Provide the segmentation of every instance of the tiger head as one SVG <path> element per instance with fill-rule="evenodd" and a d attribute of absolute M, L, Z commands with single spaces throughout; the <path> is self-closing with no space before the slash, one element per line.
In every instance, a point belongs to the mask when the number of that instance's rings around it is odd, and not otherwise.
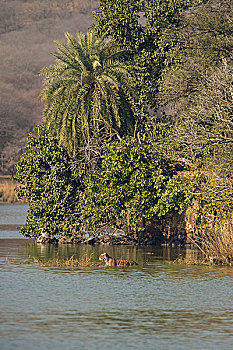
<path fill-rule="evenodd" d="M 99 256 L 99 260 L 104 261 L 106 263 L 109 261 L 110 257 L 107 253 L 103 253 Z"/>

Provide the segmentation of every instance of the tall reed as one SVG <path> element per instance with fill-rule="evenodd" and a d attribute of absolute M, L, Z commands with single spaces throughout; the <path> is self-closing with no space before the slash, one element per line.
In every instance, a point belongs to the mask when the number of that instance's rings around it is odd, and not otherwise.
<path fill-rule="evenodd" d="M 208 258 L 211 263 L 216 264 L 222 264 L 233 265 L 233 220 L 230 220 L 220 225 L 218 229 L 208 230 L 202 230 L 195 236 L 194 241 L 196 245 L 204 254 Z"/>

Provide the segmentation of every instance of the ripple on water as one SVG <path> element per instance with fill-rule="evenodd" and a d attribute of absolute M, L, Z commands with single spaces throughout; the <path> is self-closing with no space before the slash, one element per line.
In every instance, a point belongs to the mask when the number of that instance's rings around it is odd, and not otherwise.
<path fill-rule="evenodd" d="M 6 256 L 18 260 L 37 257 L 47 258 L 78 256 L 89 254 L 98 262 L 98 256 L 104 249 L 100 247 L 74 246 L 58 247 L 42 246 L 17 240 L 0 240 L 1 304 L 1 324 L 0 328 L 1 346 L 2 350 L 17 349 L 21 350 L 34 349 L 102 349 L 156 349 L 224 349 L 232 349 L 233 338 L 232 325 L 233 314 L 232 293 L 233 269 L 201 266 L 181 266 L 165 263 L 169 256 L 177 256 L 181 251 L 138 247 L 111 247 L 105 248 L 110 255 L 132 259 L 138 261 L 140 265 L 132 268 L 115 268 L 95 267 L 71 269 L 27 264 L 23 265 L 5 264 Z"/>

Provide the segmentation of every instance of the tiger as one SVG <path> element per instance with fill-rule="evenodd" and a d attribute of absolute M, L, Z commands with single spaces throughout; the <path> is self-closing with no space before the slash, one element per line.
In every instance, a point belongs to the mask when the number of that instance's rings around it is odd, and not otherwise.
<path fill-rule="evenodd" d="M 111 257 L 106 253 L 102 253 L 99 257 L 99 261 L 100 260 L 105 262 L 105 266 L 134 266 L 138 265 L 135 261 L 129 260 L 116 259 Z"/>

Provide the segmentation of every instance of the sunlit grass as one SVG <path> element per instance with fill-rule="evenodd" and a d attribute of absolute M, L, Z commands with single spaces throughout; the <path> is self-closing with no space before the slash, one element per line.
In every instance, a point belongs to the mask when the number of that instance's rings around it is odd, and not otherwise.
<path fill-rule="evenodd" d="M 200 253 L 199 255 L 186 257 L 180 256 L 171 262 L 168 263 L 194 265 L 218 265 L 233 266 L 233 221 L 226 221 L 224 224 L 220 223 L 217 229 L 210 230 L 208 229 L 203 229 L 199 230 L 195 237 L 190 239 L 194 245 L 198 248 Z"/>
<path fill-rule="evenodd" d="M 233 221 L 227 221 L 223 224 L 220 224 L 218 229 L 208 230 L 203 230 L 195 237 L 194 241 L 196 245 L 202 252 L 205 256 L 212 264 L 221 265 L 228 265 L 233 266 Z"/>
<path fill-rule="evenodd" d="M 180 256 L 175 259 L 175 260 L 167 262 L 170 264 L 176 264 L 193 265 L 211 265 L 211 263 L 207 258 L 203 257 L 197 257 L 199 258 L 191 257 L 187 258 L 187 257 Z"/>
<path fill-rule="evenodd" d="M 92 255 L 88 256 L 86 253 L 85 255 L 79 258 L 74 258 L 76 257 L 72 256 L 69 258 L 63 259 L 58 257 L 51 259 L 35 258 L 30 258 L 23 260 L 18 260 L 14 259 L 12 260 L 7 257 L 5 261 L 6 264 L 13 264 L 17 265 L 30 264 L 37 264 L 41 266 L 45 266 L 66 267 L 90 267 L 99 266 L 103 265 L 103 264 L 94 260 Z"/>
<path fill-rule="evenodd" d="M 0 203 L 25 203 L 25 201 L 19 200 L 17 198 L 14 190 L 17 184 L 16 182 L 10 179 L 0 179 Z"/>

